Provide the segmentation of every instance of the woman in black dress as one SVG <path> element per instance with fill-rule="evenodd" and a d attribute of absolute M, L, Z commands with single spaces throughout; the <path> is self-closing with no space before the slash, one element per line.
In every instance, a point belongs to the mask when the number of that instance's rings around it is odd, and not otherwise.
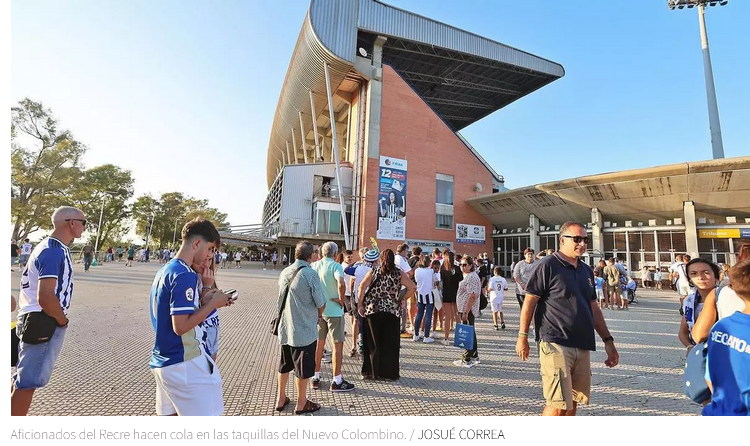
<path fill-rule="evenodd" d="M 415 286 L 412 280 L 395 265 L 395 257 L 392 249 L 387 249 L 382 252 L 379 265 L 368 272 L 358 290 L 358 296 L 365 296 L 358 301 L 358 312 L 363 318 L 363 355 L 362 376 L 366 379 L 382 379 L 395 380 L 399 378 L 400 320 L 400 311 L 401 303 L 399 297 L 399 292 L 402 285 L 406 287 L 405 298 L 410 297 L 415 292 Z"/>
<path fill-rule="evenodd" d="M 458 317 L 455 303 L 459 282 L 463 279 L 463 275 L 459 267 L 455 265 L 455 260 L 454 253 L 446 250 L 443 254 L 443 263 L 440 271 L 443 290 L 443 311 L 445 319 L 443 324 L 444 330 L 444 344 L 451 345 L 449 338 L 450 331 L 453 327 L 453 323 L 457 321 Z"/>

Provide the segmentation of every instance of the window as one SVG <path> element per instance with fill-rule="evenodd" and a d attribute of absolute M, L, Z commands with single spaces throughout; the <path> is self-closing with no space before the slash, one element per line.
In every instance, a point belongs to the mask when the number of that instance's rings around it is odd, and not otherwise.
<path fill-rule="evenodd" d="M 436 176 L 436 229 L 447 229 L 449 230 L 453 228 L 453 176 L 437 173 Z"/>
<path fill-rule="evenodd" d="M 436 214 L 436 228 L 445 229 L 453 229 L 453 215 Z"/>
<path fill-rule="evenodd" d="M 439 204 L 449 205 L 453 205 L 453 175 L 446 175 L 438 173 L 436 176 L 436 203 Z"/>

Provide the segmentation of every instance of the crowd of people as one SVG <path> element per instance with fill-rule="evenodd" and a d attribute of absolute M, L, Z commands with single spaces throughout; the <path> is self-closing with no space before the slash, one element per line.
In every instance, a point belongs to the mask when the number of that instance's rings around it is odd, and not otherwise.
<path fill-rule="evenodd" d="M 351 357 L 361 358 L 360 379 L 394 381 L 400 378 L 400 344 L 405 341 L 452 345 L 450 331 L 474 325 L 482 310 L 490 305 L 495 330 L 506 329 L 502 308 L 507 282 L 485 253 L 476 257 L 437 249 L 428 254 L 406 244 L 380 250 L 377 244 L 358 250 L 359 260 L 332 241 L 317 246 L 303 240 L 295 246 L 294 261 L 281 272 L 278 281 L 277 317 L 271 324 L 280 346 L 276 411 L 283 411 L 291 402 L 286 390 L 290 372 L 294 371 L 297 396 L 294 412 L 301 415 L 318 411 L 322 406 L 308 398 L 308 389 L 323 389 L 322 363 L 333 363 L 328 389 L 333 392 L 353 392 L 356 385 L 344 378 L 342 366 L 348 318 L 352 336 Z M 585 226 L 570 221 L 561 226 L 558 251 L 539 256 L 529 249 L 511 271 L 521 312 L 515 353 L 524 361 L 528 359 L 530 334 L 538 346 L 545 415 L 575 415 L 578 404 L 588 404 L 591 397 L 591 351 L 595 351 L 595 333 L 601 337 L 606 353 L 605 366 L 616 367 L 620 357 L 602 312 L 603 308 L 629 308 L 619 286 L 624 273 L 615 258 L 592 269 L 582 258 L 589 242 Z M 180 249 L 159 254 L 170 259 L 155 275 L 150 294 L 150 316 L 155 336 L 149 364 L 156 383 L 156 413 L 160 415 L 222 415 L 223 403 L 221 376 L 216 361 L 219 350 L 219 309 L 234 304 L 237 292 L 219 290 L 215 272 L 225 260 L 218 231 L 211 222 L 197 217 L 183 226 Z M 689 353 L 697 343 L 707 342 L 705 381 L 713 393 L 704 403 L 704 415 L 749 415 L 750 407 L 750 245 L 744 245 L 737 264 L 723 271 L 709 260 L 684 256 L 670 270 L 676 277 L 682 316 L 679 338 Z M 73 264 L 68 245 L 86 229 L 84 212 L 72 207 L 60 207 L 52 214 L 53 233 L 35 246 L 24 260 L 17 320 L 12 326 L 12 365 L 16 365 L 11 396 L 11 414 L 26 415 L 35 391 L 48 383 L 64 341 L 73 290 Z M 452 364 L 471 368 L 481 363 L 476 330 L 472 340 Z M 443 332 L 443 340 L 436 341 L 436 332 Z"/>

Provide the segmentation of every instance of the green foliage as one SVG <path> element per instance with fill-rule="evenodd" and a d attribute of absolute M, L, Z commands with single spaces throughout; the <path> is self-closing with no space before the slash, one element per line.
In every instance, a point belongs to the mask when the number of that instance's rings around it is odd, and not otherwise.
<path fill-rule="evenodd" d="M 197 199 L 190 197 L 178 192 L 163 193 L 158 200 L 149 195 L 144 195 L 137 198 L 132 206 L 132 216 L 136 223 L 136 232 L 145 240 L 149 231 L 149 224 L 153 221 L 149 242 L 152 247 L 171 246 L 174 239 L 175 245 L 179 245 L 181 237 L 181 230 L 185 223 L 196 217 L 202 217 L 211 221 L 219 228 L 230 225 L 226 220 L 227 215 L 214 208 L 209 207 L 207 200 Z"/>
<path fill-rule="evenodd" d="M 14 226 L 12 238 L 16 240 L 22 239 L 35 230 L 51 228 L 50 214 L 58 206 L 65 204 L 81 175 L 80 159 L 87 149 L 85 145 L 76 140 L 68 130 L 58 131 L 56 120 L 49 109 L 45 109 L 42 104 L 26 98 L 11 110 L 11 219 Z"/>

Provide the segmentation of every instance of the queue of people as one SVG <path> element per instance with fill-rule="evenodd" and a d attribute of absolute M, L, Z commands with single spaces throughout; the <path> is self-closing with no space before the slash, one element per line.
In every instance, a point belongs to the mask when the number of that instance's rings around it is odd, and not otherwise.
<path fill-rule="evenodd" d="M 295 248 L 295 260 L 279 274 L 275 329 L 280 347 L 276 411 L 283 411 L 291 402 L 286 392 L 290 373 L 294 371 L 298 398 L 294 411 L 299 415 L 317 412 L 322 406 L 308 398 L 308 384 L 314 391 L 323 389 L 322 363 L 333 362 L 328 388 L 332 392 L 352 392 L 357 387 L 343 377 L 343 352 L 347 318 L 353 330 L 351 357 L 361 357 L 361 379 L 394 381 L 400 378 L 400 346 L 403 338 L 426 344 L 436 343 L 435 328 L 444 333 L 443 344 L 452 345 L 449 335 L 455 324 L 474 326 L 486 302 L 490 302 L 494 329 L 504 329 L 503 295 L 508 286 L 499 267 L 493 267 L 487 256 L 458 255 L 449 250 L 435 250 L 429 255 L 403 244 L 393 249 L 362 248 L 357 263 L 351 250 L 340 251 L 335 241 L 317 246 L 303 240 Z M 595 333 L 601 337 L 607 357 L 603 364 L 615 368 L 620 357 L 601 310 L 616 305 L 628 309 L 619 287 L 625 270 L 614 258 L 592 269 L 582 258 L 589 242 L 585 226 L 570 221 L 560 227 L 559 250 L 538 259 L 530 248 L 512 270 L 521 312 L 515 353 L 524 361 L 528 359 L 530 334 L 539 348 L 541 381 L 545 403 L 542 415 L 575 415 L 579 404 L 588 404 L 591 398 L 591 351 L 595 351 Z M 198 217 L 183 226 L 181 246 L 155 276 L 150 295 L 150 317 L 155 336 L 149 364 L 156 384 L 156 413 L 160 415 L 221 415 L 223 411 L 222 379 L 216 362 L 220 343 L 219 309 L 233 305 L 237 292 L 219 290 L 215 273 L 222 259 L 220 234 L 211 222 Z M 750 244 L 741 248 L 737 264 L 724 270 L 706 259 L 684 257 L 672 268 L 681 300 L 681 321 L 678 337 L 689 354 L 697 342 L 708 342 L 706 381 L 712 393 L 703 410 L 704 415 L 750 415 Z M 14 330 L 17 343 L 11 400 L 11 414 L 26 415 L 35 390 L 48 384 L 70 323 L 67 316 L 73 293 L 73 266 L 68 245 L 86 229 L 84 212 L 72 207 L 60 207 L 52 213 L 53 232 L 33 249 L 26 261 Z M 481 364 L 475 329 L 471 344 L 453 364 L 462 368 Z M 331 361 L 327 361 L 326 341 L 332 345 Z"/>

